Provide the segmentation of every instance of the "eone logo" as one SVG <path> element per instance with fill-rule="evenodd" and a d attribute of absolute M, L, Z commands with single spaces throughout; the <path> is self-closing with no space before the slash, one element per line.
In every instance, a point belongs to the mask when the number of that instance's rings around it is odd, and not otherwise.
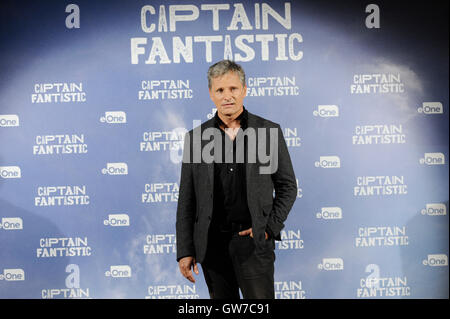
<path fill-rule="evenodd" d="M 436 153 L 426 153 L 424 154 L 424 158 L 422 158 L 419 160 L 420 164 L 433 165 L 441 165 L 445 164 L 445 157 L 443 153 L 438 152 Z"/>
<path fill-rule="evenodd" d="M 107 175 L 127 175 L 128 173 L 128 167 L 126 163 L 124 163 L 118 162 L 120 163 L 107 163 L 107 167 L 102 169 L 102 174 Z"/>
<path fill-rule="evenodd" d="M 126 214 L 110 214 L 109 213 L 107 221 L 105 218 L 104 223 L 104 225 L 107 226 L 117 227 L 120 226 L 130 226 L 129 216 Z"/>
<path fill-rule="evenodd" d="M 338 106 L 334 105 L 318 105 L 318 109 L 313 111 L 313 115 L 316 116 L 325 117 L 323 118 L 334 117 L 339 117 L 339 111 Z"/>
<path fill-rule="evenodd" d="M 430 204 L 426 204 L 426 208 L 421 210 L 421 214 L 423 215 L 438 216 L 446 215 L 446 208 L 445 204 L 439 203 L 428 203 Z"/>
<path fill-rule="evenodd" d="M 323 258 L 321 264 L 318 264 L 318 269 L 322 270 L 331 271 L 343 270 L 344 268 L 343 260 L 340 258 Z"/>
<path fill-rule="evenodd" d="M 21 178 L 21 171 L 20 167 L 16 166 L 0 166 L 0 175 L 1 177 L 6 179 L 9 178 Z"/>
<path fill-rule="evenodd" d="M 423 260 L 423 265 L 428 266 L 433 266 L 431 267 L 440 266 L 448 266 L 448 259 L 447 255 L 443 254 L 431 254 L 429 255 L 428 255 L 426 260 Z"/>
<path fill-rule="evenodd" d="M 418 112 L 420 113 L 427 114 L 443 114 L 443 108 L 442 103 L 438 102 L 423 102 L 422 107 L 418 108 Z"/>
<path fill-rule="evenodd" d="M 342 209 L 339 207 L 322 207 L 321 210 L 321 212 L 316 213 L 316 218 L 321 219 L 319 218 L 326 219 L 342 219 Z"/>
<path fill-rule="evenodd" d="M 9 114 L 5 115 L 0 115 L 0 127 L 15 127 L 19 126 L 19 119 L 17 115 L 13 114 Z"/>
<path fill-rule="evenodd" d="M 105 122 L 109 124 L 119 124 L 126 123 L 126 113 L 122 111 L 107 111 L 106 113 L 105 111 L 105 116 L 103 116 L 100 118 L 100 122 L 105 123 Z"/>
<path fill-rule="evenodd" d="M 11 217 L 9 218 L 5 217 L 1 219 L 0 229 L 9 230 L 19 230 L 23 229 L 23 220 L 19 217 Z"/>
<path fill-rule="evenodd" d="M 315 162 L 315 167 L 328 168 L 339 168 L 341 167 L 340 158 L 337 156 L 320 156 L 320 160 Z"/>
<path fill-rule="evenodd" d="M 110 270 L 109 270 L 105 272 L 105 276 L 115 278 L 124 278 L 131 277 L 131 270 L 130 266 L 126 265 L 117 265 L 113 266 L 110 266 Z"/>
<path fill-rule="evenodd" d="M 23 269 L 19 269 L 21 268 L 17 269 L 4 269 L 3 274 L 0 274 L 0 280 L 13 281 L 24 281 L 25 279 L 25 275 Z"/>

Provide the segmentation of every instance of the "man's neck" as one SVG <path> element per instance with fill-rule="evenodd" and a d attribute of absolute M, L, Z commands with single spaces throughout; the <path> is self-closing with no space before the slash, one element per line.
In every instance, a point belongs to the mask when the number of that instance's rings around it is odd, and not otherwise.
<path fill-rule="evenodd" d="M 225 125 L 226 128 L 239 128 L 240 126 L 240 121 L 238 120 L 236 120 L 241 114 L 243 111 L 243 107 L 240 112 L 229 116 L 218 113 L 219 118 L 220 118 Z"/>

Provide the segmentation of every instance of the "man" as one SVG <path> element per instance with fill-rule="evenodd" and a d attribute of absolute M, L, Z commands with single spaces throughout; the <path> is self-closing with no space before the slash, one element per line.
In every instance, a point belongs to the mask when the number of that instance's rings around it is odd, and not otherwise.
<path fill-rule="evenodd" d="M 275 240 L 281 240 L 280 232 L 297 195 L 297 185 L 289 154 L 279 125 L 248 112 L 242 104 L 247 92 L 244 72 L 241 66 L 229 60 L 225 60 L 212 65 L 208 71 L 209 94 L 217 109 L 214 117 L 186 134 L 183 155 L 176 225 L 177 247 L 177 259 L 182 275 L 192 282 L 196 282 L 193 273 L 199 274 L 197 263 L 201 264 L 211 299 L 233 298 L 240 299 L 239 288 L 246 299 L 274 299 L 274 282 Z"/>

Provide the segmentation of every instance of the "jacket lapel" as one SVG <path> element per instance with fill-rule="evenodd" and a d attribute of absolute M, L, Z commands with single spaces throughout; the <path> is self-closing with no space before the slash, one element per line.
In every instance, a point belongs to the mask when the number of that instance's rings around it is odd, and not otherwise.
<path fill-rule="evenodd" d="M 214 184 L 214 163 L 204 163 L 205 167 L 206 166 L 208 178 L 210 184 L 211 190 Z M 201 128 L 202 135 L 203 137 L 203 131 L 208 128 L 213 127 L 213 123 L 214 118 L 202 124 L 202 130 Z M 209 140 L 205 140 L 201 139 L 201 145 L 202 145 L 201 149 L 203 152 L 204 147 L 211 141 Z"/>
<path fill-rule="evenodd" d="M 249 111 L 248 113 L 248 118 L 247 123 L 248 128 L 251 128 L 255 130 L 256 140 L 256 145 L 248 145 L 246 146 L 253 149 L 250 149 L 251 152 L 257 152 L 257 150 L 255 147 L 257 144 L 258 137 L 257 130 L 257 124 L 256 119 Z M 252 168 L 254 167 L 255 163 L 248 163 L 248 161 L 245 165 L 246 177 L 247 197 L 250 192 L 248 191 L 252 188 L 251 184 L 252 178 Z M 249 151 L 247 148 L 246 152 L 249 153 Z M 243 137 L 241 140 L 244 141 Z"/>

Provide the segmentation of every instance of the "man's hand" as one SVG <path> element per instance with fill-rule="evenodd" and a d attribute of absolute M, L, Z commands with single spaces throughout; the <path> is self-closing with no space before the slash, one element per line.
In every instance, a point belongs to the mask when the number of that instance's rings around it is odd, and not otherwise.
<path fill-rule="evenodd" d="M 242 236 L 247 236 L 249 235 L 252 239 L 253 237 L 252 228 L 249 228 L 249 229 L 239 232 L 239 235 Z M 269 236 L 268 235 L 266 231 L 265 233 L 265 239 L 267 240 Z"/>
<path fill-rule="evenodd" d="M 188 256 L 179 260 L 179 268 L 182 275 L 186 278 L 193 283 L 195 283 L 195 279 L 192 273 L 191 267 L 192 268 L 193 268 L 195 274 L 198 275 L 199 273 L 198 267 L 194 257 L 190 256 Z"/>

